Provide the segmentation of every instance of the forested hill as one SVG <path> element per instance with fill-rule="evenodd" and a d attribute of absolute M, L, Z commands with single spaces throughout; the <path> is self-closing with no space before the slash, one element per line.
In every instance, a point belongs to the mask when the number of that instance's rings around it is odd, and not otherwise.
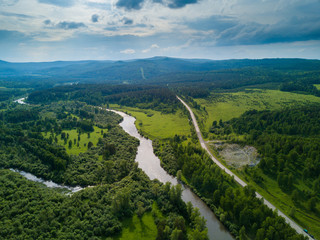
<path fill-rule="evenodd" d="M 69 81 L 92 81 L 97 82 L 106 81 L 120 83 L 127 81 L 133 83 L 138 81 L 143 82 L 150 80 L 165 80 L 159 76 L 166 76 L 166 82 L 174 79 L 167 78 L 168 74 L 187 73 L 195 72 L 195 73 L 221 70 L 249 68 L 256 67 L 270 70 L 287 71 L 295 70 L 296 71 L 319 71 L 320 67 L 320 60 L 292 59 L 271 59 L 251 60 L 247 59 L 237 60 L 212 60 L 190 59 L 182 59 L 163 57 L 154 57 L 154 58 L 125 61 L 75 61 L 65 62 L 61 61 L 55 62 L 27 63 L 12 63 L 0 61 L 0 74 L 3 79 L 24 78 L 28 80 L 37 79 L 56 80 L 68 82 Z"/>

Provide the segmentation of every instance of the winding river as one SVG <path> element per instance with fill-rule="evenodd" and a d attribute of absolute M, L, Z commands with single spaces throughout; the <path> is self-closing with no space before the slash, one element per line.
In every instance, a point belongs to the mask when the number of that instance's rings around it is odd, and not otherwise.
<path fill-rule="evenodd" d="M 158 157 L 154 154 L 152 145 L 152 141 L 143 137 L 139 134 L 135 125 L 135 118 L 124 113 L 118 111 L 110 110 L 122 116 L 123 120 L 120 125 L 128 134 L 138 139 L 139 139 L 140 143 L 135 160 L 138 162 L 139 167 L 146 173 L 151 180 L 157 179 L 163 183 L 168 182 L 174 185 L 178 184 L 177 179 L 168 174 L 160 165 L 160 161 Z M 186 186 L 183 186 L 182 199 L 186 202 L 191 202 L 193 206 L 199 208 L 201 215 L 205 218 L 207 222 L 208 234 L 209 238 L 213 240 L 229 240 L 234 239 L 227 229 L 220 222 L 209 207 L 195 194 Z"/>
<path fill-rule="evenodd" d="M 174 185 L 178 184 L 177 179 L 168 174 L 160 165 L 160 161 L 158 157 L 154 154 L 152 145 L 152 141 L 143 137 L 139 134 L 135 125 L 135 118 L 124 113 L 119 111 L 109 110 L 123 116 L 123 121 L 119 124 L 128 134 L 136 138 L 140 141 L 135 161 L 138 162 L 138 166 L 146 173 L 151 180 L 156 179 L 163 183 L 169 182 Z M 183 186 L 182 199 L 186 202 L 191 202 L 193 206 L 198 208 L 201 214 L 206 220 L 208 231 L 208 235 L 211 240 L 233 240 L 234 238 L 230 233 L 221 223 L 217 218 L 209 207 L 195 194 L 187 186 Z M 27 179 L 38 182 L 42 182 L 44 184 L 48 187 L 59 188 L 63 188 L 67 189 L 72 192 L 76 192 L 84 189 L 80 187 L 70 187 L 62 185 L 57 184 L 51 181 L 46 181 L 31 174 L 26 172 L 12 169 L 11 170 L 19 173 L 27 178 Z M 20 99 L 15 101 L 24 105 L 23 99 Z"/>

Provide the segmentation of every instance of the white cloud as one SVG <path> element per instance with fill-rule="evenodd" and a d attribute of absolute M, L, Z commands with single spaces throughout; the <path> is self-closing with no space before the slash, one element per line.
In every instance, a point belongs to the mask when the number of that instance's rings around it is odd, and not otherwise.
<path fill-rule="evenodd" d="M 127 54 L 134 54 L 136 51 L 133 49 L 126 49 L 121 51 L 120 52 L 120 53 Z"/>
<path fill-rule="evenodd" d="M 149 48 L 142 50 L 142 53 L 147 53 L 151 51 L 152 49 L 156 49 L 161 48 L 156 44 L 152 44 Z"/>

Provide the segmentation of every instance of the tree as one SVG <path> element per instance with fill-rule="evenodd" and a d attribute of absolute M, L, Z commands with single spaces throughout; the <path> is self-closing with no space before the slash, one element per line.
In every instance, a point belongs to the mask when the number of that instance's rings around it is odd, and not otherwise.
<path fill-rule="evenodd" d="M 316 211 L 316 207 L 317 199 L 316 197 L 314 197 L 310 198 L 307 202 L 307 208 L 311 211 Z"/>
<path fill-rule="evenodd" d="M 68 145 L 69 148 L 72 148 L 72 140 L 69 140 Z"/>
<path fill-rule="evenodd" d="M 90 149 L 93 145 L 93 144 L 90 140 L 88 143 L 88 149 Z"/>
<path fill-rule="evenodd" d="M 144 207 L 144 203 L 140 201 L 138 201 L 137 204 L 137 208 L 136 213 L 139 218 L 141 218 L 144 213 L 146 209 Z"/>
<path fill-rule="evenodd" d="M 242 240 L 246 240 L 247 238 L 245 228 L 243 225 L 239 232 L 239 239 Z"/>
<path fill-rule="evenodd" d="M 299 193 L 296 189 L 294 190 L 293 190 L 292 194 L 291 198 L 292 196 L 292 200 L 295 204 L 298 203 L 299 199 Z"/>

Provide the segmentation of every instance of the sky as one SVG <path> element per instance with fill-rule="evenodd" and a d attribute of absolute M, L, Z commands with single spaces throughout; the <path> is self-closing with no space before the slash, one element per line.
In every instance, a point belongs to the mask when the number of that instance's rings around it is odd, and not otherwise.
<path fill-rule="evenodd" d="M 145 58 L 156 56 L 164 56 L 184 58 L 224 59 L 259 58 L 299 58 L 320 59 L 320 0 L 0 0 L 0 60 L 15 62 L 30 62 L 68 60 L 119 60 Z"/>

